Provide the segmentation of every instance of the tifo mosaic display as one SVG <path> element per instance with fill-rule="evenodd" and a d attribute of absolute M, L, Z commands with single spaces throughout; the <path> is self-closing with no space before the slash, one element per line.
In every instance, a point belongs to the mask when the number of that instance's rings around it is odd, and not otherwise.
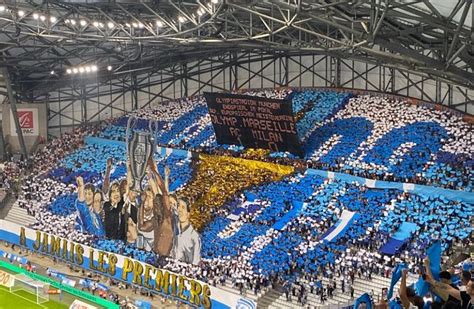
<path fill-rule="evenodd" d="M 104 239 L 76 229 L 76 177 L 80 176 L 98 188 L 102 186 L 108 158 L 113 158 L 110 181 L 121 181 L 126 178 L 125 144 L 108 142 L 125 140 L 127 117 L 120 118 L 95 135 L 105 141 L 86 144 L 62 157 L 46 175 L 31 175 L 25 186 L 25 192 L 51 192 L 38 199 L 34 193 L 20 199 L 21 206 L 32 210 L 36 217 L 34 228 L 91 245 L 96 248 L 129 256 L 213 284 L 223 276 L 238 284 L 268 283 L 271 277 L 278 276 L 289 281 L 294 280 L 303 272 L 317 276 L 344 273 L 366 264 L 376 273 L 383 274 L 387 265 L 400 258 L 414 265 L 427 247 L 439 239 L 445 251 L 454 242 L 467 241 L 472 232 L 469 220 L 474 214 L 473 204 L 438 196 L 421 196 L 393 189 L 376 189 L 355 182 L 324 178 L 308 171 L 305 165 L 375 179 L 418 183 L 471 192 L 473 184 L 474 133 L 471 125 L 462 121 L 459 116 L 384 98 L 314 90 L 303 91 L 277 90 L 250 93 L 272 97 L 291 96 L 299 134 L 305 148 L 305 157 L 300 160 L 288 154 L 217 145 L 203 98 L 186 99 L 161 105 L 154 109 L 135 111 L 134 115 L 142 118 L 136 128 L 146 131 L 148 119 L 158 120 L 161 129 L 155 138 L 161 145 L 215 154 L 185 155 L 171 152 L 166 155 L 155 153 L 154 157 L 158 172 L 164 176 L 166 165 L 170 171 L 169 179 L 170 191 L 190 199 L 190 223 L 200 236 L 200 260 L 196 263 L 185 263 L 140 249 L 134 244 L 119 240 Z M 397 250 L 393 256 L 380 251 L 391 242 L 391 238 L 404 222 L 415 224 L 414 232 L 405 239 L 403 251 Z M 362 246 L 368 251 L 362 257 L 357 253 Z"/>
<path fill-rule="evenodd" d="M 315 167 L 344 172 L 363 177 L 425 184 L 469 191 L 473 190 L 474 136 L 471 125 L 462 121 L 460 116 L 452 114 L 448 111 L 440 111 L 380 97 L 366 96 L 351 97 L 352 94 L 309 90 L 301 92 L 282 91 L 250 92 L 250 94 L 280 97 L 288 94 L 292 99 L 294 112 L 298 120 L 298 133 L 302 140 L 305 152 L 305 160 L 312 161 Z M 148 119 L 159 120 L 165 130 L 157 135 L 157 143 L 168 146 L 211 152 L 226 150 L 242 152 L 244 148 L 236 146 L 217 146 L 209 116 L 205 113 L 206 107 L 202 97 L 170 103 L 152 110 L 135 112 L 134 115 Z M 124 140 L 126 117 L 110 125 L 99 135 L 100 137 Z M 295 157 L 288 153 L 272 153 L 270 157 Z M 182 113 L 183 101 L 189 103 Z"/>

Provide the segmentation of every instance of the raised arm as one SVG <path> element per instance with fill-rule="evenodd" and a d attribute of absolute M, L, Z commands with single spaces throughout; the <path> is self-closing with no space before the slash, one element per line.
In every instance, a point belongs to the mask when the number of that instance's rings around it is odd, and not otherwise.
<path fill-rule="evenodd" d="M 143 232 L 149 232 L 153 230 L 154 228 L 152 220 L 146 221 L 144 221 L 145 211 L 145 203 L 147 202 L 146 197 L 141 200 L 143 201 L 141 206 L 139 210 L 138 221 L 138 230 L 142 231 Z"/>
<path fill-rule="evenodd" d="M 433 277 L 431 272 L 429 269 L 430 262 L 428 258 L 424 259 L 424 263 L 426 270 L 426 280 L 431 286 L 433 290 L 433 292 L 445 300 L 447 300 L 449 296 L 450 295 L 458 300 L 462 300 L 461 296 L 460 291 L 454 288 L 448 284 L 442 283 L 444 282 L 436 281 Z"/>
<path fill-rule="evenodd" d="M 402 271 L 402 275 L 401 279 L 400 288 L 399 292 L 401 301 L 404 308 L 410 308 L 410 302 L 407 295 L 406 278 L 408 269 L 403 269 Z"/>
<path fill-rule="evenodd" d="M 429 282 L 437 282 L 439 281 L 434 280 L 433 274 L 432 274 L 430 266 L 430 261 L 428 257 L 424 259 L 425 272 L 427 280 L 426 281 L 431 284 L 432 288 L 433 292 L 440 297 L 445 301 L 447 301 L 449 297 L 449 293 L 446 289 L 441 287 L 441 288 L 436 284 L 432 284 Z M 448 287 L 452 288 L 451 286 L 447 285 Z M 445 284 L 441 282 L 439 282 L 439 283 Z"/>
<path fill-rule="evenodd" d="M 169 184 L 170 174 L 170 170 L 169 166 L 165 166 L 165 176 L 164 185 L 167 192 L 169 192 Z"/>
<path fill-rule="evenodd" d="M 88 208 L 85 202 L 84 181 L 82 177 L 78 176 L 76 179 L 78 196 L 76 202 L 75 200 L 75 205 L 74 205 L 78 213 L 78 218 L 80 222 L 81 231 L 84 230 L 91 232 L 90 227 L 88 223 L 90 219 L 90 213 Z"/>
<path fill-rule="evenodd" d="M 150 158 L 148 162 L 150 173 L 152 174 L 152 178 L 153 178 L 157 186 L 161 191 L 163 195 L 167 195 L 168 193 L 167 186 L 165 186 L 165 184 L 162 178 L 157 169 L 155 161 L 151 158 Z"/>
<path fill-rule="evenodd" d="M 426 276 L 430 278 L 434 278 L 433 274 L 432 274 L 430 265 L 430 261 L 428 257 L 426 257 L 423 262 L 425 270 L 425 272 Z"/>
<path fill-rule="evenodd" d="M 131 185 L 132 187 L 133 179 L 131 169 L 131 164 L 128 158 L 127 161 L 127 179 L 127 185 L 125 191 L 125 195 L 128 196 Z"/>
<path fill-rule="evenodd" d="M 77 198 L 79 202 L 83 202 L 85 201 L 84 184 L 83 178 L 80 176 L 79 175 L 76 179 L 77 187 L 78 198 Z"/>
<path fill-rule="evenodd" d="M 161 192 L 158 187 L 154 178 L 154 175 L 148 169 L 147 174 L 148 184 L 149 184 L 151 188 L 154 195 L 161 195 Z"/>
<path fill-rule="evenodd" d="M 458 300 L 462 300 L 461 296 L 460 291 L 452 287 L 448 284 L 443 283 L 439 281 L 437 281 L 432 278 L 428 279 L 427 281 L 435 290 L 440 292 L 443 293 L 443 292 L 449 295 L 450 295 Z M 440 296 L 443 296 L 438 294 L 438 293 L 439 292 L 434 292 Z"/>
<path fill-rule="evenodd" d="M 113 161 L 112 158 L 108 158 L 107 161 L 106 170 L 102 187 L 102 192 L 105 194 L 107 194 L 109 189 L 110 183 L 110 177 L 111 169 Z"/>

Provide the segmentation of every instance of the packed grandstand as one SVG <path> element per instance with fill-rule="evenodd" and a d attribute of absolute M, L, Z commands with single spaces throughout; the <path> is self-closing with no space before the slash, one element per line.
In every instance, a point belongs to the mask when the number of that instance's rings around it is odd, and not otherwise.
<path fill-rule="evenodd" d="M 355 93 L 347 90 L 307 89 L 286 89 L 245 90 L 246 95 L 291 101 L 303 155 L 218 144 L 205 99 L 199 96 L 162 103 L 93 125 L 82 126 L 51 141 L 26 162 L 6 162 L 1 175 L 4 186 L 18 191 L 14 207 L 25 209 L 34 219 L 28 228 L 97 250 L 139 261 L 154 271 L 167 272 L 195 280 L 216 289 L 226 287 L 246 297 L 241 301 L 264 307 L 266 299 L 277 300 L 279 307 L 306 307 L 327 305 L 352 306 L 356 302 L 404 306 L 410 301 L 416 306 L 421 306 L 415 296 L 433 304 L 471 308 L 474 289 L 466 278 L 473 269 L 472 252 L 470 259 L 452 263 L 457 247 L 472 248 L 474 208 L 474 133 L 471 119 L 456 111 L 418 103 L 406 98 L 374 93 Z M 131 211 L 125 236 L 88 228 L 81 220 L 81 209 L 78 205 L 91 190 L 90 205 L 99 221 L 108 221 L 103 209 L 122 203 L 135 205 L 123 183 L 127 178 L 127 142 L 134 132 L 149 132 L 151 122 L 157 148 L 149 171 L 166 179 L 169 192 L 177 198 L 176 215 L 177 235 L 184 235 L 179 202 L 187 203 L 191 229 L 192 248 L 183 249 L 174 243 L 167 250 L 156 243 L 146 244 L 148 235 L 141 219 L 156 216 L 167 218 L 165 213 L 148 213 L 146 193 L 135 199 L 140 212 L 134 220 Z M 141 272 L 135 268 L 121 276 L 83 264 L 83 268 L 163 297 L 174 293 L 149 286 L 131 276 Z M 173 300 L 183 305 L 198 305 L 189 298 L 175 293 Z M 39 236 L 30 240 L 27 231 L 23 245 L 32 246 L 45 240 Z M 443 292 L 437 280 L 452 284 L 458 290 Z M 202 304 L 210 297 L 210 303 L 218 307 L 211 288 L 210 296 L 201 295 Z M 119 202 L 114 205 L 113 189 L 120 190 Z M 155 176 L 151 175 L 144 181 L 151 187 Z M 131 118 L 138 119 L 132 131 L 129 126 Z M 56 259 L 74 264 L 59 254 Z M 138 226 L 137 235 L 129 228 Z M 138 241 L 141 231 L 145 244 Z M 439 268 L 450 269 L 448 276 Z M 54 252 L 45 250 L 45 254 L 54 256 Z"/>

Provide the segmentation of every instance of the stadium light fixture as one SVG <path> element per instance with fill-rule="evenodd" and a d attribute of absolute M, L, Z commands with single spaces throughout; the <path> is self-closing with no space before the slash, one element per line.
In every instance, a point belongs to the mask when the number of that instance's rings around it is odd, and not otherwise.
<path fill-rule="evenodd" d="M 72 70 L 71 69 L 67 69 L 66 72 L 68 74 L 72 74 Z"/>
<path fill-rule="evenodd" d="M 113 29 L 114 28 L 114 24 L 112 22 L 108 22 L 107 25 L 109 29 Z"/>
<path fill-rule="evenodd" d="M 54 75 L 55 73 L 55 71 L 53 69 L 50 73 L 50 75 Z"/>
<path fill-rule="evenodd" d="M 0 5 L 0 12 L 2 12 L 6 11 L 6 7 L 2 5 Z"/>
<path fill-rule="evenodd" d="M 96 65 L 92 65 L 91 68 L 92 72 L 94 72 L 98 71 L 98 67 Z"/>
<path fill-rule="evenodd" d="M 38 18 L 40 18 L 40 20 L 44 22 L 46 19 L 47 18 L 43 15 L 42 15 Z"/>
<path fill-rule="evenodd" d="M 157 21 L 156 22 L 156 26 L 160 28 L 163 27 L 163 22 L 159 20 Z"/>
<path fill-rule="evenodd" d="M 78 73 L 84 73 L 85 71 L 84 67 L 79 67 L 78 71 L 80 72 Z"/>
<path fill-rule="evenodd" d="M 74 25 L 76 24 L 76 21 L 73 19 L 71 19 L 70 22 L 73 26 Z"/>
<path fill-rule="evenodd" d="M 72 71 L 75 75 L 76 74 L 78 73 L 78 69 L 77 68 L 73 68 Z"/>
<path fill-rule="evenodd" d="M 110 66 L 107 66 L 107 70 L 110 71 L 112 70 L 112 66 L 108 65 Z"/>
<path fill-rule="evenodd" d="M 25 14 L 25 12 L 21 10 L 20 9 L 17 13 L 17 14 L 19 17 L 23 17 Z"/>
<path fill-rule="evenodd" d="M 86 26 L 87 24 L 88 23 L 84 20 L 80 20 L 80 25 L 82 26 Z"/>
<path fill-rule="evenodd" d="M 180 23 L 184 23 L 185 22 L 185 18 L 183 16 L 179 16 L 178 19 L 178 20 Z"/>
<path fill-rule="evenodd" d="M 39 14 L 35 13 L 33 15 L 33 19 L 38 20 L 39 18 Z"/>
<path fill-rule="evenodd" d="M 50 21 L 51 23 L 55 23 L 57 20 L 58 19 L 54 16 L 50 16 Z"/>
<path fill-rule="evenodd" d="M 91 67 L 90 66 L 86 66 L 85 69 L 86 73 L 90 73 L 91 71 Z"/>

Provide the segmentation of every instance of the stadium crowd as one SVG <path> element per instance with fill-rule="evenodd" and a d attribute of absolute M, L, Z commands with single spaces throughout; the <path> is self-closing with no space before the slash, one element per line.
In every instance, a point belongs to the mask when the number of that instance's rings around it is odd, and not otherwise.
<path fill-rule="evenodd" d="M 74 206 L 77 175 L 99 188 L 103 183 L 107 158 L 113 158 L 114 166 L 110 179 L 122 181 L 125 177 L 125 150 L 118 146 L 83 145 L 84 136 L 95 136 L 124 141 L 127 118 L 120 119 L 104 128 L 97 126 L 78 129 L 51 142 L 31 159 L 31 170 L 24 178 L 17 204 L 37 219 L 33 228 L 138 259 L 215 285 L 229 284 L 241 291 L 250 290 L 258 294 L 263 288 L 281 286 L 289 299 L 292 295 L 303 305 L 308 293 L 318 293 L 322 302 L 339 288 L 344 293 L 354 294 L 352 284 L 356 276 L 370 278 L 374 275 L 390 277 L 392 268 L 400 262 L 406 263 L 409 269 L 416 270 L 424 259 L 426 249 L 436 240 L 441 240 L 445 253 L 456 243 L 468 244 L 472 231 L 470 219 L 474 216 L 472 204 L 439 196 L 424 196 L 391 189 L 372 189 L 362 184 L 310 175 L 302 172 L 304 163 L 314 168 L 343 172 L 372 179 L 418 183 L 472 192 L 474 143 L 473 126 L 462 121 L 460 116 L 381 97 L 365 96 L 351 97 L 347 94 L 313 91 L 264 90 L 249 94 L 277 98 L 292 97 L 295 113 L 299 115 L 299 132 L 304 141 L 305 159 L 295 159 L 289 154 L 278 154 L 274 160 L 267 153 L 255 155 L 257 159 L 295 165 L 296 172 L 278 181 L 258 183 L 219 208 L 202 209 L 212 214 L 212 221 L 202 229 L 202 260 L 196 265 L 181 262 L 168 257 L 158 257 L 123 241 L 103 239 L 77 229 L 77 214 Z M 161 145 L 182 147 L 221 154 L 249 155 L 238 147 L 217 147 L 203 99 L 198 97 L 166 103 L 155 108 L 132 112 L 134 116 L 159 122 L 160 131 L 156 139 Z M 157 158 L 160 171 L 172 160 L 170 188 L 179 190 L 192 180 L 193 164 L 171 156 Z M 417 229 L 410 233 L 404 246 L 393 256 L 379 252 L 403 222 L 416 224 Z M 331 242 L 324 241 L 326 232 L 336 225 L 345 210 L 359 214 L 340 238 Z M 236 214 L 235 209 L 253 203 L 257 206 L 251 211 L 248 207 Z M 5 175 L 8 182 L 18 175 L 13 172 Z M 149 123 L 145 121 L 138 125 L 144 130 Z M 214 181 L 212 173 L 202 181 Z M 330 284 L 323 284 L 322 277 L 331 279 Z M 229 219 L 230 215 L 238 216 L 236 220 Z M 100 202 L 107 202 L 106 195 Z"/>
<path fill-rule="evenodd" d="M 447 110 L 436 110 L 429 107 L 413 105 L 401 100 L 365 95 L 352 97 L 346 93 L 307 90 L 303 91 L 281 90 L 266 90 L 247 93 L 273 98 L 283 98 L 287 96 L 292 100 L 293 108 L 297 121 L 298 133 L 303 141 L 304 155 L 302 161 L 310 167 L 347 173 L 367 178 L 391 181 L 416 183 L 468 191 L 472 191 L 474 143 L 474 136 L 471 124 L 462 120 L 462 116 Z M 131 114 L 145 120 L 159 121 L 161 130 L 157 135 L 157 143 L 163 146 L 178 147 L 208 153 L 241 155 L 245 150 L 239 146 L 217 145 L 203 97 L 200 96 L 166 103 L 153 108 L 135 111 Z M 111 124 L 100 133 L 101 137 L 124 140 L 127 117 Z M 293 164 L 300 161 L 292 153 L 274 153 L 265 155 L 269 158 L 282 157 L 291 158 L 284 163 Z"/>

